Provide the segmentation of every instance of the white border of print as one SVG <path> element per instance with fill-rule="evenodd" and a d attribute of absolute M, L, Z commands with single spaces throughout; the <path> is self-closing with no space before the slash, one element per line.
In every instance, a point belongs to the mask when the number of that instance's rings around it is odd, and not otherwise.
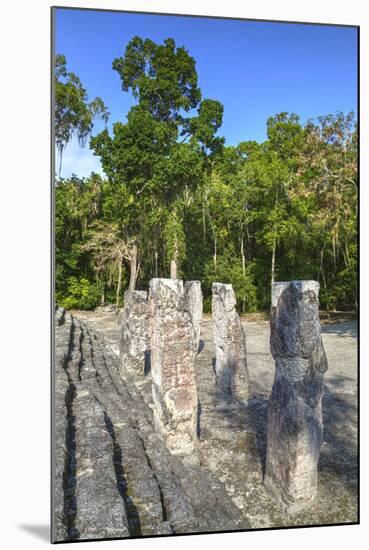
<path fill-rule="evenodd" d="M 49 538 L 50 407 L 49 390 L 50 355 L 49 319 L 50 303 L 50 149 L 49 115 L 50 111 L 50 5 L 177 13 L 361 25 L 361 151 L 369 151 L 368 112 L 369 25 L 369 18 L 364 14 L 365 3 L 359 0 L 312 0 L 308 2 L 261 0 L 256 2 L 208 0 L 111 0 L 39 1 L 19 0 L 2 5 L 2 30 L 0 34 L 2 59 L 2 118 L 5 122 L 1 129 L 2 157 L 0 212 L 1 258 L 1 370 L 2 397 L 1 456 L 2 489 L 1 493 L 2 525 L 1 542 L 4 548 L 32 549 L 46 546 Z M 307 549 L 334 546 L 335 550 L 364 547 L 364 539 L 369 540 L 369 424 L 369 376 L 365 359 L 369 357 L 369 338 L 364 337 L 361 343 L 361 525 L 348 526 L 163 538 L 83 543 L 83 550 L 100 545 L 109 548 L 120 545 L 128 549 L 186 548 L 190 545 L 195 548 L 254 547 L 262 548 Z M 368 217 L 369 186 L 361 185 L 361 323 L 363 335 L 369 328 L 368 271 L 368 228 L 365 222 Z M 368 158 L 361 158 L 361 182 L 369 182 Z"/>

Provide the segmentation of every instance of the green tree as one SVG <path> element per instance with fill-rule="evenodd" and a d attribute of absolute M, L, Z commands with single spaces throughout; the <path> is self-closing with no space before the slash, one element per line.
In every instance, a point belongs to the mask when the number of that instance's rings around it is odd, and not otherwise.
<path fill-rule="evenodd" d="M 83 250 L 83 245 L 87 240 L 89 227 L 101 216 L 101 204 L 103 181 L 99 175 L 93 173 L 89 178 L 81 179 L 74 177 L 68 180 L 60 179 L 57 183 L 55 191 L 55 236 L 56 258 L 56 294 L 59 304 L 69 295 L 73 298 L 73 306 L 68 301 L 68 307 L 81 307 L 86 303 L 86 292 L 87 286 L 83 282 L 84 293 L 78 291 L 78 285 L 82 278 L 91 283 L 88 292 L 88 300 L 90 307 L 95 307 L 97 298 L 99 285 L 94 281 L 95 277 L 94 270 L 88 253 Z M 81 303 L 77 302 L 81 297 Z"/>
<path fill-rule="evenodd" d="M 357 307 L 356 275 L 357 271 L 357 127 L 354 117 L 354 112 L 346 114 L 340 113 L 317 118 L 317 125 L 311 120 L 307 122 L 304 144 L 300 161 L 300 194 L 304 193 L 311 203 L 310 218 L 315 237 L 319 262 L 316 276 L 323 281 L 323 297 L 331 307 L 336 307 L 338 302 L 347 303 L 352 299 Z"/>
<path fill-rule="evenodd" d="M 109 113 L 101 98 L 97 97 L 88 103 L 88 94 L 82 85 L 79 77 L 73 73 L 67 71 L 66 63 L 66 59 L 64 55 L 57 54 L 55 60 L 55 113 L 54 117 L 55 125 L 55 141 L 60 160 L 59 171 L 59 175 L 61 170 L 62 158 L 63 151 L 66 146 L 72 139 L 73 135 L 77 136 L 81 146 L 85 145 L 87 138 L 93 128 L 93 123 L 95 119 L 100 118 L 107 124 Z"/>
<path fill-rule="evenodd" d="M 283 112 L 267 119 L 267 132 L 268 140 L 266 144 L 266 151 L 275 167 L 276 173 L 272 192 L 275 196 L 273 209 L 270 214 L 266 238 L 271 245 L 272 250 L 271 271 L 271 281 L 273 284 L 275 277 L 275 267 L 276 251 L 279 241 L 286 233 L 291 225 L 289 221 L 288 194 L 288 189 L 291 187 L 297 167 L 298 154 L 302 144 L 304 133 L 297 114 Z"/>
<path fill-rule="evenodd" d="M 173 39 L 167 38 L 162 45 L 136 37 L 128 43 L 124 56 L 114 60 L 113 67 L 120 75 L 124 92 L 130 90 L 138 102 L 128 113 L 126 124 L 116 123 L 113 127 L 113 138 L 106 130 L 91 140 L 91 146 L 96 155 L 100 156 L 103 167 L 110 181 L 116 185 L 125 187 L 124 194 L 128 194 L 127 209 L 128 225 L 131 237 L 135 239 L 140 249 L 152 235 L 154 249 L 157 251 L 160 239 L 164 247 L 163 255 L 171 265 L 171 277 L 176 277 L 178 266 L 185 253 L 185 241 L 183 237 L 183 209 L 189 193 L 194 193 L 196 188 L 201 182 L 205 168 L 222 147 L 223 139 L 215 135 L 221 124 L 223 108 L 219 102 L 208 99 L 201 100 L 201 92 L 197 84 L 197 74 L 194 60 L 182 46 L 177 48 Z M 148 214 L 155 209 L 158 215 L 154 218 Z M 190 117 L 190 112 L 196 109 L 198 114 Z M 147 219 L 154 225 L 148 228 Z M 147 227 L 147 232 L 142 231 L 143 226 Z"/>
<path fill-rule="evenodd" d="M 302 124 L 297 114 L 282 112 L 266 120 L 267 139 L 262 143 L 242 141 L 236 146 L 227 146 L 217 134 L 222 122 L 223 106 L 217 101 L 202 98 L 194 59 L 170 38 L 161 44 L 135 37 L 128 45 L 123 56 L 114 60 L 113 67 L 120 76 L 123 90 L 132 93 L 136 101 L 124 121 L 114 123 L 111 133 L 106 129 L 90 140 L 91 147 L 102 163 L 106 178 L 93 174 L 87 178 L 57 179 L 56 191 L 56 293 L 58 303 L 69 308 L 91 308 L 106 301 L 119 305 L 124 288 L 147 287 L 150 277 L 168 276 L 202 280 L 206 309 L 210 307 L 212 282 L 216 280 L 233 283 L 240 311 L 252 311 L 270 307 L 270 280 L 317 279 L 321 281 L 320 303 L 327 308 L 353 308 L 357 303 L 357 130 L 354 113 L 329 115 Z M 61 96 L 70 94 L 64 120 L 66 132 L 61 138 L 66 144 L 73 133 L 85 140 L 94 118 L 84 110 L 89 104 L 79 80 L 66 71 L 62 58 L 57 65 Z"/>
<path fill-rule="evenodd" d="M 122 287 L 123 263 L 124 259 L 131 263 L 132 261 L 132 256 L 135 252 L 135 243 L 121 237 L 121 233 L 117 224 L 97 221 L 89 231 L 87 242 L 82 247 L 83 250 L 90 251 L 95 265 L 96 274 L 110 272 L 110 276 L 117 272 L 116 299 L 116 310 L 120 305 L 120 299 Z M 134 288 L 134 280 L 130 284 L 130 289 Z M 103 297 L 104 295 L 104 285 L 103 287 Z"/>

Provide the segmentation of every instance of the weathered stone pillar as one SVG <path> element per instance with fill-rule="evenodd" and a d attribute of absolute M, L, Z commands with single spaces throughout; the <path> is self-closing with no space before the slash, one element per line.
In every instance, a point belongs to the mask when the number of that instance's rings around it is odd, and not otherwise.
<path fill-rule="evenodd" d="M 150 281 L 149 304 L 151 319 L 151 368 L 153 384 L 154 414 L 155 428 L 161 435 L 170 451 L 174 454 L 188 456 L 196 462 L 198 401 L 195 378 L 195 351 L 194 344 L 195 334 L 191 318 L 186 306 L 182 280 L 155 278 Z"/>
<path fill-rule="evenodd" d="M 140 378 L 144 377 L 150 369 L 150 325 L 147 295 L 147 291 L 131 291 L 127 290 L 124 296 L 124 307 L 122 317 L 120 351 L 120 372 L 121 376 L 128 373 Z"/>
<path fill-rule="evenodd" d="M 203 297 L 201 289 L 201 281 L 186 281 L 184 286 L 185 296 L 186 301 L 192 320 L 195 333 L 195 352 L 197 353 L 199 348 L 201 325 L 203 310 Z"/>
<path fill-rule="evenodd" d="M 247 367 L 247 358 L 245 336 L 243 328 L 236 310 L 236 298 L 231 284 L 225 284 L 216 282 L 212 284 L 212 304 L 213 336 L 215 351 L 215 367 L 217 383 L 221 389 L 240 402 L 246 402 L 249 396 L 249 379 Z"/>
<path fill-rule="evenodd" d="M 276 282 L 272 286 L 271 330 L 270 340 L 271 350 L 276 366 L 275 378 L 269 403 L 267 429 L 267 448 L 265 485 L 288 513 L 300 512 L 311 504 L 317 493 L 317 466 L 322 440 L 322 399 L 325 373 L 328 367 L 320 330 L 318 293 L 320 284 L 315 281 Z"/>

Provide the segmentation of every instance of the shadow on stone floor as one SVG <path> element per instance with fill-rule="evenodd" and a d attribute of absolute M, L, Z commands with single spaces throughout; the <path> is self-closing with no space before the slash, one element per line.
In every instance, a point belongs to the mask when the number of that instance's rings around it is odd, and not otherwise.
<path fill-rule="evenodd" d="M 200 338 L 198 350 L 197 354 L 198 353 L 199 353 L 204 349 L 205 345 L 205 341 L 201 339 Z"/>
<path fill-rule="evenodd" d="M 357 339 L 358 334 L 357 333 L 357 321 L 351 321 L 337 324 L 326 324 L 321 326 L 321 330 L 322 334 L 334 334 L 341 337 L 352 337 Z"/>
<path fill-rule="evenodd" d="M 267 419 L 268 403 L 269 399 L 264 396 L 257 395 L 252 397 L 249 402 L 247 408 L 247 415 L 250 426 L 255 433 L 256 437 L 256 443 L 261 463 L 263 478 L 265 473 L 266 453 L 267 440 L 266 435 Z"/>
<path fill-rule="evenodd" d="M 323 444 L 318 467 L 321 475 L 332 475 L 339 478 L 345 489 L 354 494 L 357 493 L 358 466 L 357 457 L 357 414 L 356 397 L 349 392 L 345 393 L 348 383 L 351 379 L 343 377 L 334 377 L 329 379 L 329 385 L 325 385 L 322 407 L 323 413 Z M 255 432 L 257 447 L 262 467 L 263 477 L 265 472 L 266 451 L 267 441 L 266 435 L 268 404 L 268 398 L 264 395 L 256 394 L 250 399 L 246 408 L 246 414 L 245 425 Z M 219 409 L 219 414 L 223 414 L 226 418 L 230 428 L 239 426 L 240 417 L 236 414 L 228 414 Z"/>
<path fill-rule="evenodd" d="M 321 474 L 327 473 L 337 475 L 348 490 L 356 494 L 357 492 L 358 471 L 357 448 L 357 408 L 356 397 L 345 391 L 347 384 L 344 378 L 340 377 L 336 377 L 329 380 L 329 385 L 325 385 L 322 407 L 323 411 L 323 440 L 324 442 L 320 456 L 319 467 Z M 334 386 L 333 390 L 329 386 Z"/>

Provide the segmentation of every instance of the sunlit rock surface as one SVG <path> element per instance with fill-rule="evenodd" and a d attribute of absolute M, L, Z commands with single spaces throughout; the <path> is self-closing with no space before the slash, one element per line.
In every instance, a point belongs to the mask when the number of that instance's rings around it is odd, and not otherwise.
<path fill-rule="evenodd" d="M 194 464 L 188 464 L 180 457 L 173 456 L 155 430 L 152 409 L 144 400 L 150 398 L 148 392 L 144 399 L 130 374 L 126 373 L 123 380 L 119 373 L 119 357 L 105 344 L 102 332 L 93 332 L 87 324 L 63 310 L 58 310 L 56 315 L 55 402 L 53 461 L 55 465 L 53 481 L 53 518 L 52 533 L 54 541 L 76 540 L 219 531 L 249 528 L 250 524 L 227 494 L 223 484 L 211 473 Z"/>
<path fill-rule="evenodd" d="M 224 394 L 216 383 L 212 360 L 214 354 L 212 317 L 204 313 L 201 325 L 201 346 L 195 362 L 196 385 L 200 406 L 198 410 L 198 428 L 201 466 L 187 465 L 181 458 L 172 456 L 154 429 L 152 383 L 150 376 L 126 375 L 123 380 L 119 374 L 119 344 L 121 336 L 120 316 L 114 311 L 77 311 L 69 313 L 59 309 L 56 314 L 54 392 L 55 400 L 53 456 L 54 465 L 53 488 L 54 495 L 53 538 L 57 540 L 83 540 L 96 537 L 128 537 L 142 534 L 179 533 L 347 523 L 356 522 L 358 510 L 357 461 L 357 328 L 355 320 L 337 319 L 322 325 L 322 337 L 329 364 L 323 398 L 324 436 L 318 465 L 319 479 L 317 496 L 312 505 L 292 515 L 285 512 L 265 488 L 261 471 L 265 471 L 267 408 L 276 367 L 269 346 L 270 323 L 252 315 L 240 318 L 247 334 L 248 369 L 250 378 L 250 397 L 246 406 Z M 78 429 L 83 416 L 89 419 L 85 430 Z M 100 406 L 91 408 L 91 394 Z M 76 408 L 74 391 L 80 394 Z M 85 455 L 92 460 L 86 469 Z M 88 508 L 84 504 L 84 494 L 88 495 Z M 109 458 L 100 460 L 101 452 Z M 97 518 L 95 526 L 89 516 Z"/>
<path fill-rule="evenodd" d="M 138 377 L 142 377 L 150 371 L 150 324 L 147 295 L 147 291 L 126 291 L 124 298 L 124 307 L 122 315 L 120 351 L 120 370 L 122 377 L 127 372 L 132 373 L 136 373 Z"/>
<path fill-rule="evenodd" d="M 285 283 L 281 282 L 272 284 L 272 300 L 270 345 L 276 368 L 274 382 L 269 404 L 267 430 L 267 450 L 265 484 L 284 509 L 291 513 L 296 513 L 310 506 L 316 497 L 317 493 L 318 473 L 317 466 L 323 438 L 322 409 L 322 400 L 324 384 L 324 375 L 328 367 L 326 356 L 322 342 L 319 318 L 319 304 L 318 300 L 319 284 L 314 281 L 293 281 Z"/>
<path fill-rule="evenodd" d="M 215 368 L 218 384 L 226 393 L 230 393 L 232 397 L 241 402 L 246 402 L 249 397 L 249 379 L 247 367 L 247 360 L 245 336 L 236 308 L 236 298 L 231 284 L 216 283 L 212 284 L 212 306 L 213 332 L 215 352 Z"/>
<path fill-rule="evenodd" d="M 186 281 L 184 286 L 185 296 L 186 303 L 191 316 L 195 333 L 195 352 L 197 353 L 199 349 L 201 324 L 203 311 L 203 297 L 201 289 L 201 281 Z"/>
<path fill-rule="evenodd" d="M 183 282 L 179 280 L 157 278 L 150 281 L 149 300 L 149 305 L 151 320 L 151 366 L 155 421 L 158 433 L 163 437 L 170 451 L 174 454 L 187 456 L 195 460 L 198 441 L 197 432 L 198 402 L 195 375 L 195 332 L 190 314 L 186 305 Z"/>

